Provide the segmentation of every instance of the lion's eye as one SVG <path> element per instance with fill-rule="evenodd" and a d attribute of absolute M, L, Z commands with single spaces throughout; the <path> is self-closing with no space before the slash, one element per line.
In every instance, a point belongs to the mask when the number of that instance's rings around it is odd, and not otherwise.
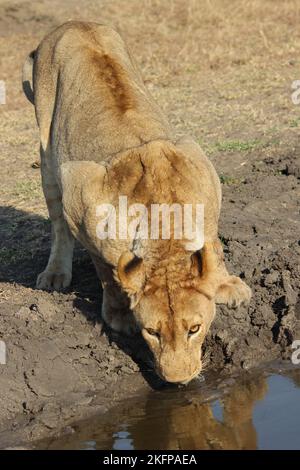
<path fill-rule="evenodd" d="M 195 324 L 197 325 L 193 325 L 189 330 L 188 335 L 189 336 L 196 334 L 200 330 L 201 326 L 200 324 Z"/>
<path fill-rule="evenodd" d="M 150 335 L 155 337 L 159 339 L 160 337 L 160 333 L 157 331 L 151 328 L 146 328 L 147 333 Z"/>

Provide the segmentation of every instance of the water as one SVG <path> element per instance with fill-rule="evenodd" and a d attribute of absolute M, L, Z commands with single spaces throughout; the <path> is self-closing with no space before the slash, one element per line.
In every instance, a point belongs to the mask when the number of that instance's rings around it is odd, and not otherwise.
<path fill-rule="evenodd" d="M 73 426 L 75 433 L 55 439 L 40 442 L 35 448 L 62 449 L 118 449 L 122 450 L 135 449 L 157 450 L 196 449 L 300 449 L 300 369 L 295 368 L 289 371 L 273 372 L 260 371 L 225 380 L 214 376 L 203 384 L 193 384 L 183 389 L 175 389 L 160 391 L 151 391 L 147 395 L 132 399 L 120 404 L 106 414 L 82 422 Z"/>

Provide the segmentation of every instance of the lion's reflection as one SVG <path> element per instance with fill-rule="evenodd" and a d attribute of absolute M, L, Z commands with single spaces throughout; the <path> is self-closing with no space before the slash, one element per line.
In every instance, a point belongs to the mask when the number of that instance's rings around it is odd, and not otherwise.
<path fill-rule="evenodd" d="M 264 397 L 267 390 L 267 385 L 264 377 L 247 382 L 238 383 L 229 389 L 225 397 L 220 400 L 222 408 L 222 419 L 217 419 L 214 413 L 214 403 L 201 403 L 201 397 L 197 397 L 188 404 L 179 406 L 171 401 L 167 403 L 162 403 L 158 400 L 149 399 L 146 403 L 144 413 L 151 418 L 139 420 L 128 430 L 133 440 L 133 444 L 136 449 L 238 449 L 256 449 L 256 432 L 252 420 L 253 409 L 256 402 Z"/>

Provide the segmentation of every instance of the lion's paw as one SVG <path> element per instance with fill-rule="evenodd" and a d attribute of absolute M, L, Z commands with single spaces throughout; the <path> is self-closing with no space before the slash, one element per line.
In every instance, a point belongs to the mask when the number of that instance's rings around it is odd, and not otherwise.
<path fill-rule="evenodd" d="M 107 308 L 102 310 L 102 317 L 105 322 L 110 328 L 119 333 L 122 333 L 128 336 L 134 336 L 139 330 L 138 326 L 131 311 L 120 310 L 112 308 L 108 309 Z"/>
<path fill-rule="evenodd" d="M 70 285 L 72 278 L 72 273 L 68 271 L 62 272 L 55 272 L 46 269 L 46 270 L 39 274 L 38 278 L 37 276 L 36 286 L 38 289 L 49 290 L 54 290 L 58 291 L 62 290 L 66 288 Z"/>
<path fill-rule="evenodd" d="M 218 290 L 216 298 L 216 303 L 223 304 L 227 304 L 231 308 L 236 308 L 242 305 L 247 305 L 250 301 L 252 292 L 249 286 L 243 281 L 238 277 L 234 276 L 230 276 L 225 282 L 221 284 Z"/>

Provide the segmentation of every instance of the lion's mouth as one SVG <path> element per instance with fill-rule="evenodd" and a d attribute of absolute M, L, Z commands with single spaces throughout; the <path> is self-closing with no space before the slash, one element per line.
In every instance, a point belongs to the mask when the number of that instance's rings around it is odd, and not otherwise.
<path fill-rule="evenodd" d="M 157 375 L 165 382 L 172 384 L 178 385 L 182 385 L 186 386 L 187 385 L 193 380 L 198 377 L 201 372 L 201 368 L 197 368 L 191 376 L 182 380 L 180 379 L 173 380 L 163 375 L 160 371 L 156 371 Z"/>
<path fill-rule="evenodd" d="M 197 378 L 201 372 L 201 369 L 197 369 L 193 375 L 188 379 L 185 381 L 180 382 L 180 385 L 187 385 L 193 380 Z"/>

